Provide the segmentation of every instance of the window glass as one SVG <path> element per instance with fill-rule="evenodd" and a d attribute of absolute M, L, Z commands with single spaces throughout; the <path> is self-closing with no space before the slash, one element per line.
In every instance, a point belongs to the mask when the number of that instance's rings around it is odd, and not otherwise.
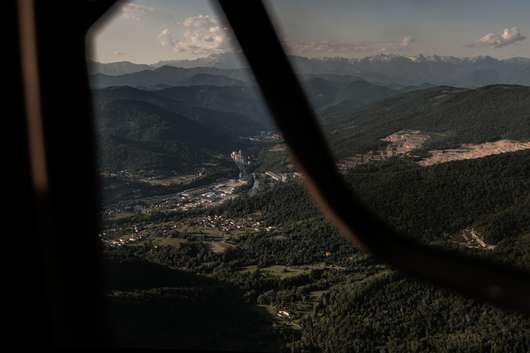
<path fill-rule="evenodd" d="M 326 135 L 339 169 L 347 182 L 371 209 L 397 229 L 421 242 L 529 269 L 530 263 L 529 163 L 530 159 L 530 41 L 529 4 L 518 1 L 422 1 L 292 1 L 270 0 L 267 4 L 275 19 L 282 40 Z M 521 352 L 528 348 L 529 322 L 408 279 L 368 258 L 363 262 L 341 247 L 329 252 L 337 265 L 344 268 L 339 280 L 328 288 L 303 326 L 301 341 L 323 351 L 432 351 L 461 351 L 513 345 Z M 509 339 L 505 334 L 506 324 L 513 330 Z"/>
<path fill-rule="evenodd" d="M 323 216 L 304 189 L 301 177 L 289 159 L 285 142 L 274 124 L 228 25 L 208 1 L 150 1 L 118 2 L 108 17 L 95 25 L 87 41 L 96 119 L 102 194 L 100 238 L 103 244 L 112 334 L 118 346 L 240 351 L 355 352 L 498 351 L 525 352 L 529 351 L 530 321 L 417 282 L 352 247 Z M 529 4 L 521 1 L 422 1 L 314 1 L 266 0 L 285 48 L 315 111 L 344 178 L 369 207 L 397 229 L 425 243 L 530 268 L 530 184 L 530 42 Z"/>

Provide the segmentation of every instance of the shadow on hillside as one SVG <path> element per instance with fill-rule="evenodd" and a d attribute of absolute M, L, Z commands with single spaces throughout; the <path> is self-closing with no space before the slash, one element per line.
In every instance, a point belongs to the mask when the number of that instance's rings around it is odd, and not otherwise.
<path fill-rule="evenodd" d="M 271 317 L 254 305 L 246 303 L 238 289 L 227 283 L 188 272 L 175 270 L 135 258 L 129 258 L 125 260 L 109 259 L 106 263 L 107 275 L 109 279 L 109 321 L 117 347 L 143 347 L 212 350 L 247 351 L 278 351 L 279 337 L 273 332 Z"/>

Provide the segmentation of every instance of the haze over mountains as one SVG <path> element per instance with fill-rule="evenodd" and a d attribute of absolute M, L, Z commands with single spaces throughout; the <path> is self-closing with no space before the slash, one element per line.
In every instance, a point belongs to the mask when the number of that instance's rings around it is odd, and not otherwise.
<path fill-rule="evenodd" d="M 242 86 L 250 84 L 250 76 L 247 70 L 241 69 L 219 69 L 210 67 L 188 68 L 184 68 L 169 66 L 163 66 L 158 68 L 123 74 L 124 75 L 113 75 L 95 74 L 92 78 L 92 86 L 98 88 L 117 86 L 130 86 L 134 87 L 154 89 L 177 86 L 207 85 L 226 86 L 238 85 Z"/>
<path fill-rule="evenodd" d="M 530 85 L 530 58 L 497 59 L 487 56 L 464 58 L 444 56 L 420 56 L 410 57 L 382 54 L 359 59 L 339 58 L 308 58 L 297 56 L 290 57 L 294 65 L 302 75 L 340 75 L 353 76 L 379 84 L 400 86 L 428 84 L 466 87 L 474 87 L 497 83 Z M 221 75 L 233 80 L 250 81 L 248 71 L 235 54 L 217 54 L 194 60 L 181 60 L 160 62 L 149 65 L 126 62 L 106 63 L 91 63 L 91 72 L 94 76 L 94 86 L 101 87 L 120 85 L 155 86 L 160 84 L 183 85 L 191 84 L 185 79 L 178 80 L 161 77 L 159 70 L 165 66 L 178 67 L 187 78 L 200 74 Z M 121 78 L 115 77 L 121 75 L 129 75 Z"/>
<path fill-rule="evenodd" d="M 91 66 L 91 73 L 95 74 L 99 73 L 107 75 L 121 75 L 146 70 L 152 70 L 164 66 L 170 66 L 182 68 L 186 68 L 209 67 L 223 69 L 239 69 L 245 67 L 240 57 L 232 53 L 225 53 L 223 54 L 212 54 L 208 56 L 189 60 L 165 60 L 159 61 L 153 64 L 137 64 L 127 61 L 123 61 L 107 63 L 101 63 L 93 61 L 88 62 Z"/>

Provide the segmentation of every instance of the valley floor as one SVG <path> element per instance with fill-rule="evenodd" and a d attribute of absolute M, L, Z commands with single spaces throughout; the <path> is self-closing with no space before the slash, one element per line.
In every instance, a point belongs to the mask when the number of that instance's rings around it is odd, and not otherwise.
<path fill-rule="evenodd" d="M 183 320 L 208 320 L 213 314 L 223 336 L 200 344 L 187 342 L 189 349 L 225 349 L 265 351 L 330 352 L 371 351 L 383 347 L 387 351 L 459 351 L 468 347 L 484 350 L 493 345 L 504 347 L 501 352 L 526 352 L 530 345 L 530 323 L 525 319 L 490 308 L 416 282 L 387 268 L 373 259 L 356 251 L 338 237 L 333 227 L 327 225 L 306 197 L 299 182 L 284 182 L 262 173 L 262 182 L 273 183 L 253 196 L 248 195 L 249 188 L 234 188 L 238 180 L 222 180 L 173 194 L 145 197 L 113 204 L 105 213 L 103 239 L 106 248 L 112 285 L 109 295 L 115 308 L 113 319 L 118 327 L 125 327 L 123 320 L 137 322 L 138 328 L 118 329 L 118 338 L 123 345 L 148 346 L 163 342 L 162 346 L 171 347 L 182 335 L 193 336 L 190 328 L 182 328 L 180 334 L 174 330 L 184 324 L 174 319 L 151 322 L 141 333 L 136 331 L 148 316 L 180 315 Z M 480 255 L 505 256 L 508 243 L 492 244 L 477 228 L 457 225 L 453 236 L 444 240 L 446 246 Z M 368 177 L 359 165 L 346 177 L 363 178 L 351 183 L 367 190 L 377 190 L 378 179 L 387 176 L 379 171 Z M 470 167 L 495 177 L 496 164 L 480 158 Z M 221 290 L 216 308 L 195 307 L 196 297 L 209 302 Z M 444 163 L 425 175 L 441 175 L 453 169 L 452 163 Z M 393 206 L 405 222 L 420 223 L 407 219 L 407 204 Z M 217 190 L 222 190 L 217 203 L 200 202 Z M 377 193 L 384 205 L 394 195 L 391 186 L 386 186 L 389 195 Z M 403 177 L 418 196 L 426 193 L 414 186 L 415 181 Z M 399 138 L 403 150 L 411 142 L 406 138 Z M 154 265 L 153 273 L 142 275 L 138 273 Z M 192 282 L 181 281 L 180 276 L 195 276 Z M 522 191 L 516 184 L 509 184 L 515 194 Z M 451 196 L 451 191 L 434 186 L 437 190 Z M 481 165 L 487 162 L 495 168 L 490 171 Z M 451 225 L 442 222 L 439 229 L 449 229 Z M 409 211 L 416 219 L 422 212 Z M 388 176 L 398 188 L 400 181 Z M 125 263 L 133 269 L 123 273 Z M 416 141 L 420 140 L 415 132 L 409 132 Z M 121 266 L 121 272 L 112 270 L 113 266 Z M 426 224 L 435 227 L 436 223 L 425 220 Z M 133 285 L 123 279 L 133 277 Z M 240 322 L 248 322 L 248 327 L 242 328 Z M 493 161 L 504 162 L 501 155 Z M 376 184 L 363 188 L 365 182 Z M 225 314 L 219 306 L 231 311 Z M 193 202 L 198 207 L 186 207 Z M 462 207 L 475 208 L 470 203 Z M 378 208 L 378 200 L 371 203 Z M 175 282 L 166 282 L 175 276 Z M 347 333 L 339 328 L 345 325 Z"/>

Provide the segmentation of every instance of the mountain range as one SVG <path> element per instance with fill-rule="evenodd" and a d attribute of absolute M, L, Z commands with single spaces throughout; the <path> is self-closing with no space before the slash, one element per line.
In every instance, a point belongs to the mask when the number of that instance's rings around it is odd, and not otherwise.
<path fill-rule="evenodd" d="M 530 85 L 530 59 L 524 58 L 497 59 L 487 56 L 460 58 L 448 56 L 425 56 L 421 55 L 410 57 L 395 55 L 381 54 L 363 58 L 309 58 L 297 56 L 290 56 L 291 61 L 301 75 L 340 75 L 353 76 L 373 82 L 389 86 L 394 85 L 420 85 L 425 83 L 463 87 L 474 87 L 498 83 Z M 247 68 L 235 54 L 217 54 L 208 57 L 191 60 L 181 60 L 163 61 L 149 65 L 126 62 L 106 63 L 91 62 L 90 67 L 92 75 L 105 75 L 94 79 L 97 86 L 121 85 L 123 80 L 113 80 L 107 76 L 117 76 L 144 72 L 155 71 L 165 66 L 177 67 L 183 69 L 195 69 L 194 74 L 203 73 L 214 74 L 245 81 L 249 79 Z M 184 81 L 169 81 L 144 73 L 138 77 L 131 78 L 135 85 L 149 86 L 155 84 L 189 84 Z"/>
<path fill-rule="evenodd" d="M 292 57 L 293 62 L 302 74 L 301 81 L 309 99 L 323 123 L 333 146 L 341 158 L 376 150 L 384 145 L 383 139 L 401 130 L 417 130 L 430 136 L 425 148 L 455 148 L 463 144 L 480 143 L 505 139 L 521 140 L 530 138 L 530 88 L 522 85 L 499 84 L 474 87 L 478 81 L 488 81 L 485 68 L 494 66 L 497 73 L 489 77 L 497 83 L 500 73 L 514 81 L 524 81 L 526 72 L 530 82 L 530 59 L 519 58 L 499 60 L 488 57 L 462 58 L 432 56 L 404 57 L 392 55 L 379 55 L 360 59 L 312 59 Z M 208 58 L 212 67 L 193 67 L 191 60 L 186 61 L 187 68 L 168 66 L 166 62 L 151 66 L 121 63 L 101 64 L 105 72 L 91 75 L 100 127 L 100 136 L 104 142 L 104 165 L 113 169 L 127 168 L 142 169 L 172 168 L 177 165 L 186 170 L 194 168 L 214 155 L 226 155 L 241 142 L 241 137 L 254 136 L 264 130 L 273 130 L 274 126 L 248 69 L 234 66 L 227 68 L 228 57 L 217 56 Z M 434 83 L 438 80 L 451 81 L 458 73 L 468 73 L 459 77 L 470 85 L 441 85 Z M 224 68 L 214 66 L 224 59 Z M 122 69 L 130 73 L 116 75 Z M 395 81 L 384 78 L 394 76 Z M 417 78 L 406 79 L 407 75 Z"/>
<path fill-rule="evenodd" d="M 184 68 L 169 66 L 163 66 L 156 68 L 147 70 L 135 71 L 118 75 L 112 75 L 100 73 L 92 75 L 91 80 L 92 87 L 97 88 L 101 88 L 115 86 L 127 86 L 151 89 L 157 89 L 178 86 L 208 85 L 221 86 L 244 86 L 249 84 L 250 80 L 250 75 L 247 69 L 220 69 L 211 67 Z"/>
<path fill-rule="evenodd" d="M 270 123 L 260 99 L 253 90 L 243 87 L 192 86 L 194 87 L 173 87 L 154 91 L 128 87 L 111 87 L 94 91 L 98 136 L 101 148 L 101 165 L 104 170 L 148 170 L 188 172 L 210 161 L 220 154 L 226 156 L 242 143 L 240 137 L 256 135 L 263 130 L 270 130 Z"/>
<path fill-rule="evenodd" d="M 216 154 L 226 155 L 240 144 L 243 138 L 257 135 L 262 131 L 274 130 L 272 119 L 255 87 L 246 85 L 191 85 L 166 87 L 158 86 L 157 89 L 126 86 L 113 86 L 93 90 L 94 100 L 102 149 L 102 164 L 105 169 L 117 170 L 126 169 L 193 169 Z M 322 116 L 338 110 L 347 109 L 351 112 L 359 110 L 366 105 L 403 92 L 354 78 L 330 75 L 325 78 L 319 77 L 309 78 L 303 82 L 309 98 L 317 112 L 321 112 Z M 168 78 L 173 73 L 180 76 L 183 71 L 194 70 L 163 67 L 150 72 L 162 71 L 168 73 Z M 114 77 L 129 80 L 130 75 L 144 74 L 145 72 Z"/>

